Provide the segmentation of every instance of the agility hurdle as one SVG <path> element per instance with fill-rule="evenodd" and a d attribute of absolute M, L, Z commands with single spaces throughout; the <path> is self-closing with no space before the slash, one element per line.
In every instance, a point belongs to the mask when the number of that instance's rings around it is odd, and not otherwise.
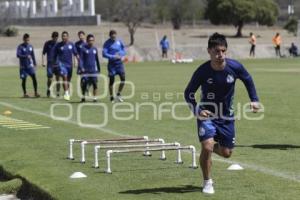
<path fill-rule="evenodd" d="M 145 145 L 144 156 L 151 156 L 151 154 L 148 150 L 149 147 L 146 145 L 150 145 L 148 144 L 151 143 L 165 144 L 165 143 L 164 139 L 158 138 L 160 139 L 145 139 L 141 140 L 117 141 L 104 141 L 100 142 L 96 141 L 96 142 L 93 141 L 89 142 L 85 141 L 81 142 L 81 163 L 85 163 L 86 159 L 85 158 L 85 146 L 88 145 L 111 145 L 112 147 L 113 143 L 116 147 L 122 145 L 127 144 L 133 144 L 130 146 L 134 146 L 138 144 L 143 144 Z M 163 151 L 162 153 L 165 158 L 165 152 Z"/>
<path fill-rule="evenodd" d="M 99 168 L 99 158 L 98 160 L 100 149 L 110 149 L 108 150 L 116 149 L 120 149 L 127 148 L 128 151 L 128 149 L 137 148 L 147 148 L 148 151 L 150 147 L 179 147 L 181 146 L 180 143 L 176 142 L 172 143 L 168 143 L 154 144 L 144 144 L 128 145 L 110 146 L 104 146 L 98 145 L 94 147 L 94 157 L 95 155 L 94 162 L 95 162 L 94 166 L 95 168 Z M 177 162 L 178 164 L 183 163 L 181 159 L 181 153 L 179 149 L 178 151 Z M 161 149 L 161 153 L 160 160 L 166 160 L 166 158 L 164 149 Z"/>
<path fill-rule="evenodd" d="M 184 146 L 182 147 L 172 147 L 154 148 L 150 148 L 147 150 L 152 151 L 163 151 L 161 150 L 168 151 L 177 150 L 177 152 L 179 152 L 178 150 L 190 150 L 192 154 L 192 164 L 190 167 L 194 169 L 198 168 L 197 164 L 196 163 L 196 150 L 194 146 Z M 116 153 L 127 153 L 140 152 L 144 152 L 144 149 L 133 149 L 129 150 L 109 150 L 106 152 L 107 162 L 107 169 L 104 171 L 109 174 L 113 173 L 112 172 L 111 167 L 111 154 Z M 178 156 L 177 159 L 176 163 L 177 163 L 182 160 L 178 160 Z"/>
<path fill-rule="evenodd" d="M 69 154 L 67 158 L 71 160 L 74 160 L 73 148 L 74 144 L 79 143 L 81 143 L 85 141 L 88 142 L 117 142 L 126 141 L 143 140 L 147 140 L 149 139 L 148 136 L 142 136 L 144 137 L 128 138 L 124 138 L 108 139 L 84 139 L 86 140 L 80 139 L 78 140 L 74 139 L 70 139 L 69 142 Z"/>

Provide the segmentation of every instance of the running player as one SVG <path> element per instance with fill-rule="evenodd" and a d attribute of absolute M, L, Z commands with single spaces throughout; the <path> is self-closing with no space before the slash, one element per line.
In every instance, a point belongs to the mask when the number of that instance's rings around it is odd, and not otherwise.
<path fill-rule="evenodd" d="M 35 70 L 36 68 L 36 61 L 33 46 L 29 43 L 30 41 L 30 35 L 26 33 L 23 36 L 23 43 L 18 46 L 17 48 L 17 52 L 16 54 L 19 59 L 20 71 L 20 77 L 22 81 L 22 85 L 23 95 L 24 98 L 29 98 L 29 95 L 27 94 L 26 85 L 26 81 L 28 74 L 32 79 L 34 90 L 34 94 L 36 98 L 40 97 L 40 96 L 37 91 L 38 87 Z"/>
<path fill-rule="evenodd" d="M 57 32 L 53 32 L 51 38 L 53 39 L 46 41 L 43 48 L 42 57 L 42 66 L 45 67 L 46 67 L 45 62 L 45 55 L 47 55 L 47 79 L 48 77 L 47 84 L 47 97 L 50 97 L 50 88 L 53 78 L 53 65 L 55 62 L 53 59 L 54 48 L 57 43 L 58 37 L 59 37 L 59 33 Z M 59 93 L 60 88 L 60 84 L 57 84 L 57 93 Z"/>
<path fill-rule="evenodd" d="M 215 33 L 209 38 L 208 45 L 208 52 L 210 56 L 210 60 L 200 66 L 195 72 L 185 91 L 185 98 L 194 114 L 197 118 L 198 132 L 199 139 L 202 145 L 201 155 L 199 159 L 204 180 L 203 189 L 203 193 L 212 194 L 214 193 L 213 182 L 211 178 L 212 154 L 213 152 L 223 157 L 228 158 L 231 156 L 235 142 L 235 131 L 234 122 L 233 103 L 234 91 L 236 79 L 240 79 L 246 87 L 251 102 L 250 104 L 253 112 L 257 112 L 259 108 L 258 98 L 253 80 L 242 64 L 235 60 L 227 58 L 226 59 L 227 43 L 225 36 L 217 33 Z M 201 86 L 201 101 L 198 106 L 195 99 L 195 93 Z"/>
<path fill-rule="evenodd" d="M 104 43 L 103 48 L 103 57 L 108 59 L 109 84 L 109 87 L 110 99 L 113 104 L 115 101 L 113 90 L 113 86 L 115 81 L 115 75 L 119 75 L 121 82 L 119 86 L 116 98 L 119 102 L 123 102 L 123 100 L 121 96 L 121 93 L 124 87 L 125 83 L 125 71 L 123 62 L 126 54 L 124 45 L 122 41 L 118 39 L 117 38 L 117 33 L 115 30 L 111 30 L 109 34 L 109 39 Z"/>
<path fill-rule="evenodd" d="M 69 41 L 69 36 L 68 32 L 64 31 L 62 34 L 62 41 L 58 43 L 55 47 L 54 52 L 54 60 L 57 60 L 58 64 L 59 65 L 55 68 L 54 72 L 57 76 L 62 77 L 63 81 L 64 92 L 64 99 L 68 101 L 70 100 L 70 93 L 69 89 L 70 83 L 72 77 L 73 61 L 73 57 L 74 55 L 77 59 L 78 63 L 80 63 L 79 56 L 76 49 L 74 44 L 73 43 Z"/>
<path fill-rule="evenodd" d="M 82 91 L 83 98 L 82 98 L 81 102 L 85 102 L 85 96 L 88 89 L 88 85 L 92 85 L 93 87 L 93 101 L 97 103 L 96 95 L 97 97 L 97 85 L 98 79 L 97 81 L 97 76 L 100 72 L 100 64 L 98 55 L 98 51 L 96 47 L 94 47 L 94 43 L 95 39 L 94 35 L 90 34 L 87 37 L 87 45 L 83 46 L 82 49 L 81 57 L 82 62 L 80 67 L 80 71 L 82 75 L 81 81 Z"/>

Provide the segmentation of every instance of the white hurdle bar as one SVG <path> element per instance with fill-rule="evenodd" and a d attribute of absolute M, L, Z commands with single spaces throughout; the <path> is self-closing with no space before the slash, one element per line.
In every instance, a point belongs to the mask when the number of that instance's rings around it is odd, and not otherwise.
<path fill-rule="evenodd" d="M 127 141 L 144 140 L 149 140 L 148 136 L 142 136 L 144 137 L 128 138 L 124 138 L 108 139 L 84 139 L 86 140 L 80 139 L 81 140 L 71 139 L 69 141 L 69 154 L 68 159 L 73 160 L 74 160 L 73 147 L 74 144 L 77 143 L 81 143 L 85 141 L 88 142 L 118 142 Z"/>
<path fill-rule="evenodd" d="M 127 145 L 113 146 L 106 146 L 96 145 L 94 148 L 94 153 L 95 157 L 94 162 L 95 162 L 94 166 L 95 168 L 99 168 L 99 153 L 101 149 L 110 149 L 108 150 L 117 149 L 121 149 L 126 148 L 128 151 L 128 149 L 137 148 L 147 148 L 147 150 L 151 147 L 179 147 L 181 146 L 180 143 L 176 142 L 173 143 L 147 144 Z M 181 154 L 180 150 L 178 150 L 177 163 L 179 164 L 183 163 L 181 158 Z M 164 149 L 161 149 L 161 153 L 160 160 L 166 160 L 166 158 Z"/>
<path fill-rule="evenodd" d="M 140 144 L 149 145 L 149 143 L 152 143 L 165 144 L 165 143 L 164 139 L 160 138 L 156 139 L 152 139 L 140 140 L 119 141 L 113 141 L 95 142 L 87 142 L 85 141 L 81 142 L 81 163 L 85 163 L 86 162 L 85 155 L 85 146 L 88 145 L 111 145 L 111 147 L 114 143 L 117 147 L 117 145 L 131 144 L 133 145 Z M 145 146 L 144 154 L 142 155 L 147 156 L 151 156 L 151 154 L 148 150 L 149 147 Z M 162 154 L 165 154 L 165 152 L 162 152 Z M 164 156 L 165 158 L 165 155 Z"/>
<path fill-rule="evenodd" d="M 163 151 L 173 150 L 177 150 L 178 153 L 179 151 L 180 150 L 190 150 L 192 154 L 192 164 L 190 167 L 194 169 L 198 168 L 197 164 L 196 163 L 196 151 L 195 147 L 191 145 L 192 146 L 174 147 L 170 147 L 154 148 L 150 148 L 147 150 L 152 151 L 160 151 L 165 150 Z M 107 162 L 107 169 L 104 171 L 109 174 L 113 173 L 112 172 L 111 167 L 111 154 L 116 153 L 129 153 L 138 152 L 142 152 L 145 150 L 143 149 L 132 149 L 130 150 L 109 150 L 106 152 Z M 177 160 L 176 164 L 178 162 L 178 158 L 177 156 Z"/>

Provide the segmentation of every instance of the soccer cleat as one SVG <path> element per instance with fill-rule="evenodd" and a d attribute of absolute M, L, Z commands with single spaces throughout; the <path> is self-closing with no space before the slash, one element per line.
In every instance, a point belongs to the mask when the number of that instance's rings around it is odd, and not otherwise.
<path fill-rule="evenodd" d="M 119 102 L 124 102 L 124 101 L 121 95 L 117 95 L 116 97 L 118 101 Z"/>
<path fill-rule="evenodd" d="M 24 93 L 23 98 L 29 98 L 31 97 L 27 94 L 25 94 Z"/>
<path fill-rule="evenodd" d="M 84 103 L 86 101 L 85 98 L 82 98 L 81 101 L 81 103 Z"/>
<path fill-rule="evenodd" d="M 111 103 L 115 103 L 115 100 L 113 96 L 111 96 L 110 99 Z"/>
<path fill-rule="evenodd" d="M 70 95 L 66 94 L 64 96 L 64 100 L 69 101 L 70 101 Z"/>
<path fill-rule="evenodd" d="M 40 94 L 36 93 L 35 92 L 35 97 L 38 98 L 40 97 Z"/>
<path fill-rule="evenodd" d="M 94 98 L 93 101 L 95 103 L 97 103 L 97 98 Z"/>
<path fill-rule="evenodd" d="M 50 90 L 47 90 L 47 96 L 49 99 L 50 95 Z"/>
<path fill-rule="evenodd" d="M 210 180 L 204 180 L 202 192 L 205 194 L 214 194 L 215 192 L 213 187 L 213 183 L 212 179 L 208 179 Z"/>

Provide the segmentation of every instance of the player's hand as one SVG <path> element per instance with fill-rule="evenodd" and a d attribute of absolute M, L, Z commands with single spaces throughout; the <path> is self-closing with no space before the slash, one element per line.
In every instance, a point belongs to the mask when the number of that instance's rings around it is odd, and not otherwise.
<path fill-rule="evenodd" d="M 214 115 L 213 114 L 213 113 L 208 110 L 202 110 L 199 115 L 198 118 L 201 120 L 207 119 L 208 118 Z"/>
<path fill-rule="evenodd" d="M 31 55 L 26 56 L 29 58 L 27 59 L 32 59 Z"/>
<path fill-rule="evenodd" d="M 121 60 L 123 58 L 118 54 L 116 54 L 115 57 L 115 59 Z"/>
<path fill-rule="evenodd" d="M 257 113 L 260 109 L 260 107 L 259 102 L 251 102 L 250 105 L 250 107 L 253 113 Z"/>

